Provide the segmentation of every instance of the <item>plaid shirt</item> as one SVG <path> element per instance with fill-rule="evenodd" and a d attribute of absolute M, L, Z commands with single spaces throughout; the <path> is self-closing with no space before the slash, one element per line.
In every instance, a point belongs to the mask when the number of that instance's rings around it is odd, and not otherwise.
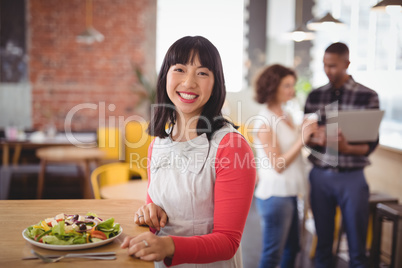
<path fill-rule="evenodd" d="M 329 83 L 311 92 L 306 100 L 305 113 L 317 113 L 319 117 L 318 124 L 321 125 L 326 125 L 326 118 L 331 116 L 330 112 L 340 110 L 374 109 L 379 109 L 379 100 L 376 92 L 354 81 L 354 80 L 350 75 L 350 79 L 340 88 L 336 89 Z M 311 153 L 309 159 L 314 165 L 322 168 L 353 169 L 363 168 L 370 163 L 367 156 L 377 147 L 379 139 L 378 141 L 366 143 L 370 146 L 369 152 L 365 155 L 347 155 L 340 153 L 336 150 L 332 150 L 328 147 L 316 146 L 312 147 Z"/>

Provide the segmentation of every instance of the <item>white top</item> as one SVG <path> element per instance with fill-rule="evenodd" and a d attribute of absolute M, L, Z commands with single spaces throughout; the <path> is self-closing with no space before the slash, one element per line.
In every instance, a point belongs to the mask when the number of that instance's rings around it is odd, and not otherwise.
<path fill-rule="evenodd" d="M 254 147 L 256 155 L 257 171 L 259 181 L 255 193 L 256 198 L 267 199 L 272 196 L 278 196 L 282 197 L 302 195 L 306 194 L 307 188 L 306 166 L 300 153 L 290 165 L 286 167 L 282 173 L 279 173 L 273 168 L 275 164 L 280 165 L 284 163 L 277 159 L 275 163 L 271 163 L 264 149 L 264 144 L 262 144 L 257 135 L 259 129 L 264 125 L 268 125 L 275 134 L 273 141 L 280 149 L 281 153 L 288 151 L 293 145 L 298 137 L 298 134 L 296 129 L 289 126 L 282 117 L 279 117 L 266 107 L 264 107 L 260 112 L 254 125 Z M 290 116 L 288 113 L 286 116 Z"/>
<path fill-rule="evenodd" d="M 223 137 L 228 133 L 237 131 L 230 125 L 222 128 L 215 133 L 209 142 L 205 133 L 191 140 L 183 142 L 175 142 L 169 137 L 164 139 L 156 138 L 153 146 L 151 160 L 151 178 L 148 193 L 153 202 L 162 208 L 169 216 L 169 220 L 165 227 L 160 230 L 156 235 L 161 236 L 173 235 L 176 236 L 194 236 L 212 233 L 214 220 L 214 188 L 216 176 L 214 160 L 220 143 Z M 241 254 L 241 248 L 239 247 L 234 257 L 228 260 L 205 264 L 183 264 L 174 267 L 179 267 L 238 268 L 242 267 Z M 165 267 L 164 262 L 155 262 L 155 268 Z"/>

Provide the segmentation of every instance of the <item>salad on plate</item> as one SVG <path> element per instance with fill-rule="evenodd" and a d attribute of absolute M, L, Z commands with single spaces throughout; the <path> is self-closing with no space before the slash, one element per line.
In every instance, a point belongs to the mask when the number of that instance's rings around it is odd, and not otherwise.
<path fill-rule="evenodd" d="M 106 220 L 103 220 L 94 213 L 87 213 L 85 216 L 76 214 L 72 215 L 61 213 L 52 218 L 45 219 L 34 225 L 28 227 L 25 231 L 25 235 L 34 241 L 45 244 L 60 245 L 73 245 L 94 243 L 103 241 L 117 236 L 120 234 L 121 230 L 120 224 L 114 222 L 114 218 L 110 218 Z"/>

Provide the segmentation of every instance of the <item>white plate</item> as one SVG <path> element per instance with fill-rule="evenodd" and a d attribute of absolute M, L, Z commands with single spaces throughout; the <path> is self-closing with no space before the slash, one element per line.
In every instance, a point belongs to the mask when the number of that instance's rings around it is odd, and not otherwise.
<path fill-rule="evenodd" d="M 41 243 L 33 240 L 27 236 L 26 237 L 25 231 L 28 229 L 24 229 L 22 233 L 23 238 L 30 243 L 38 247 L 54 250 L 76 250 L 87 249 L 101 246 L 107 244 L 111 242 L 121 235 L 123 230 L 121 226 L 120 229 L 119 233 L 115 236 L 106 240 L 101 241 L 93 243 L 80 244 L 72 245 L 57 245 Z"/>

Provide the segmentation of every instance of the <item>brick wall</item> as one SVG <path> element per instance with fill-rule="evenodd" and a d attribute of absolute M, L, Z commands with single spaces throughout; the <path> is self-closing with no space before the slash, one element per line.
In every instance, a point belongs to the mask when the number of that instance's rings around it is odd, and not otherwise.
<path fill-rule="evenodd" d="M 156 9 L 156 0 L 93 0 L 93 27 L 104 35 L 105 39 L 102 43 L 82 44 L 76 42 L 76 36 L 85 30 L 86 1 L 82 0 L 70 0 L 66 1 L 50 0 L 29 0 L 27 7 L 29 77 L 32 88 L 32 122 L 35 129 L 44 128 L 48 122 L 53 122 L 59 131 L 63 131 L 66 117 L 75 106 L 78 111 L 72 115 L 71 128 L 76 131 L 96 130 L 99 123 L 100 108 L 104 105 L 106 121 L 109 117 L 128 116 L 138 113 L 136 108 L 139 98 L 131 89 L 136 81 L 132 67 L 132 63 L 141 66 L 145 72 L 155 71 Z M 87 104 L 97 105 L 92 107 Z"/>

